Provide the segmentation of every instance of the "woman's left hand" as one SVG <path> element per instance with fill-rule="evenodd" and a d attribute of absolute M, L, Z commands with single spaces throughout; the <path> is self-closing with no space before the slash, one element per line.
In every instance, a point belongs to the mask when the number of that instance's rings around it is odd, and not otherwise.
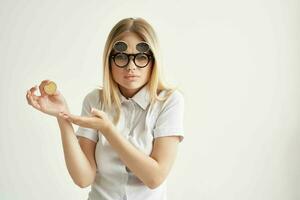
<path fill-rule="evenodd" d="M 110 119 L 108 117 L 106 113 L 97 109 L 93 108 L 91 110 L 91 115 L 90 117 L 82 116 L 77 116 L 70 113 L 62 112 L 59 113 L 60 116 L 70 122 L 82 127 L 96 129 L 96 130 L 100 130 L 102 133 L 106 131 L 110 128 L 114 126 Z"/>

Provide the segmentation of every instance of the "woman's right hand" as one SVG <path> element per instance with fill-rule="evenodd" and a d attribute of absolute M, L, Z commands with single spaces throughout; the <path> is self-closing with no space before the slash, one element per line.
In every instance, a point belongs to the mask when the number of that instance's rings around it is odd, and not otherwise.
<path fill-rule="evenodd" d="M 53 95 L 48 95 L 44 90 L 44 86 L 48 84 L 51 80 L 43 80 L 39 86 L 39 89 L 41 96 L 38 96 L 34 94 L 37 88 L 37 86 L 33 87 L 29 90 L 27 90 L 26 98 L 29 105 L 33 106 L 36 109 L 44 113 L 48 114 L 52 116 L 59 117 L 59 112 L 69 112 L 69 110 L 66 102 L 62 94 L 57 90 L 56 91 Z"/>

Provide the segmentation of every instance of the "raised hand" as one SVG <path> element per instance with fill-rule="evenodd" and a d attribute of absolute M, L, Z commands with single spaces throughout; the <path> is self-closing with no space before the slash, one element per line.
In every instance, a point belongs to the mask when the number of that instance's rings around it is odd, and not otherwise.
<path fill-rule="evenodd" d="M 69 112 L 69 110 L 66 102 L 65 99 L 58 89 L 53 95 L 48 95 L 44 90 L 44 86 L 48 84 L 51 80 L 43 80 L 40 84 L 39 86 L 40 96 L 35 95 L 35 91 L 37 90 L 37 85 L 27 90 L 26 97 L 28 104 L 32 106 L 36 109 L 44 113 L 48 114 L 52 116 L 59 117 L 59 112 Z"/>

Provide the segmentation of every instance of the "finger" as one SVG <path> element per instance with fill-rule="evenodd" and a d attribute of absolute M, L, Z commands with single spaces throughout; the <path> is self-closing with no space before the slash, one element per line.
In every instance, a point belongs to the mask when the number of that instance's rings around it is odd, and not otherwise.
<path fill-rule="evenodd" d="M 40 98 L 34 94 L 35 90 L 37 90 L 37 85 L 33 87 L 28 91 L 27 90 L 28 96 L 27 94 L 28 97 L 32 96 L 33 98 L 33 100 L 37 100 Z"/>
<path fill-rule="evenodd" d="M 54 94 L 53 95 L 53 96 L 57 96 L 61 94 L 60 93 L 59 90 L 56 90 Z"/>
<path fill-rule="evenodd" d="M 30 105 L 32 105 L 33 104 L 33 100 L 31 91 L 29 89 L 27 92 L 27 98 Z"/>
<path fill-rule="evenodd" d="M 33 104 L 32 104 L 34 108 L 38 109 L 36 110 L 41 110 L 41 106 L 40 105 L 37 101 L 33 101 Z"/>
<path fill-rule="evenodd" d="M 28 104 L 31 105 L 30 98 L 29 90 L 27 90 L 26 95 L 26 99 Z"/>
<path fill-rule="evenodd" d="M 29 91 L 29 97 L 31 105 L 35 108 L 39 110 L 41 109 L 41 107 L 37 100 L 39 98 L 35 95 L 32 95 Z"/>
<path fill-rule="evenodd" d="M 47 79 L 48 80 L 44 80 L 40 83 L 39 88 L 39 89 L 41 96 L 46 96 L 47 95 L 45 91 L 44 90 L 44 86 L 51 81 Z"/>
<path fill-rule="evenodd" d="M 29 90 L 29 96 L 31 96 L 33 100 L 37 102 L 41 96 L 38 96 L 33 93 L 37 90 L 38 85 L 37 87 L 37 85 L 33 87 Z"/>
<path fill-rule="evenodd" d="M 61 115 L 62 118 L 67 120 L 68 121 L 77 125 L 78 124 L 74 122 L 72 118 L 66 115 Z"/>
<path fill-rule="evenodd" d="M 33 94 L 32 96 L 30 91 L 28 91 L 29 104 L 33 106 L 35 108 L 39 110 L 41 109 L 41 108 L 37 100 L 35 98 L 34 100 Z"/>
<path fill-rule="evenodd" d="M 32 100 L 36 100 L 36 96 L 31 95 L 31 94 L 30 90 L 27 90 L 26 95 L 27 102 L 30 106 L 32 103 L 31 97 L 32 98 L 34 99 Z"/>
<path fill-rule="evenodd" d="M 77 123 L 77 119 L 75 119 L 75 116 L 69 113 L 67 113 L 63 111 L 61 112 L 59 112 L 59 116 L 60 116 L 65 119 L 66 119 L 71 122 L 76 124 Z"/>
<path fill-rule="evenodd" d="M 34 94 L 37 89 L 37 85 L 33 86 L 35 87 L 30 88 L 30 94 L 33 95 L 34 95 Z"/>
<path fill-rule="evenodd" d="M 102 111 L 94 108 L 91 109 L 91 114 L 95 116 L 97 116 L 101 118 L 104 117 L 105 112 Z"/>
<path fill-rule="evenodd" d="M 58 113 L 58 116 L 71 122 L 72 122 L 71 118 L 66 114 L 62 111 Z"/>
<path fill-rule="evenodd" d="M 70 116 L 73 122 L 80 126 L 87 127 L 89 127 L 90 126 L 86 117 L 84 117 L 78 116 L 72 115 Z"/>
<path fill-rule="evenodd" d="M 61 116 L 71 122 L 77 125 L 88 128 L 92 128 L 91 125 L 91 123 L 89 121 L 89 117 L 85 117 L 73 115 L 69 113 L 62 112 Z"/>

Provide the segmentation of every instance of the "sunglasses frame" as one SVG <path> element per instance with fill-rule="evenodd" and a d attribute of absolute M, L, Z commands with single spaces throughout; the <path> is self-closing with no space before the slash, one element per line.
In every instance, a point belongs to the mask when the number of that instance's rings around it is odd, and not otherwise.
<path fill-rule="evenodd" d="M 140 68 L 142 68 L 146 67 L 153 58 L 154 58 L 153 55 L 146 53 L 129 54 L 122 52 L 118 52 L 114 54 L 111 53 L 110 57 L 114 62 L 117 67 L 121 68 L 125 68 L 129 63 L 131 59 L 131 57 L 133 57 L 133 61 L 135 65 L 136 66 Z M 148 60 L 147 64 L 144 66 L 138 66 L 136 63 L 136 57 L 142 54 L 147 56 Z M 128 59 L 127 63 L 123 66 L 118 65 L 115 60 L 115 56 L 122 54 L 120 55 L 126 55 Z"/>

